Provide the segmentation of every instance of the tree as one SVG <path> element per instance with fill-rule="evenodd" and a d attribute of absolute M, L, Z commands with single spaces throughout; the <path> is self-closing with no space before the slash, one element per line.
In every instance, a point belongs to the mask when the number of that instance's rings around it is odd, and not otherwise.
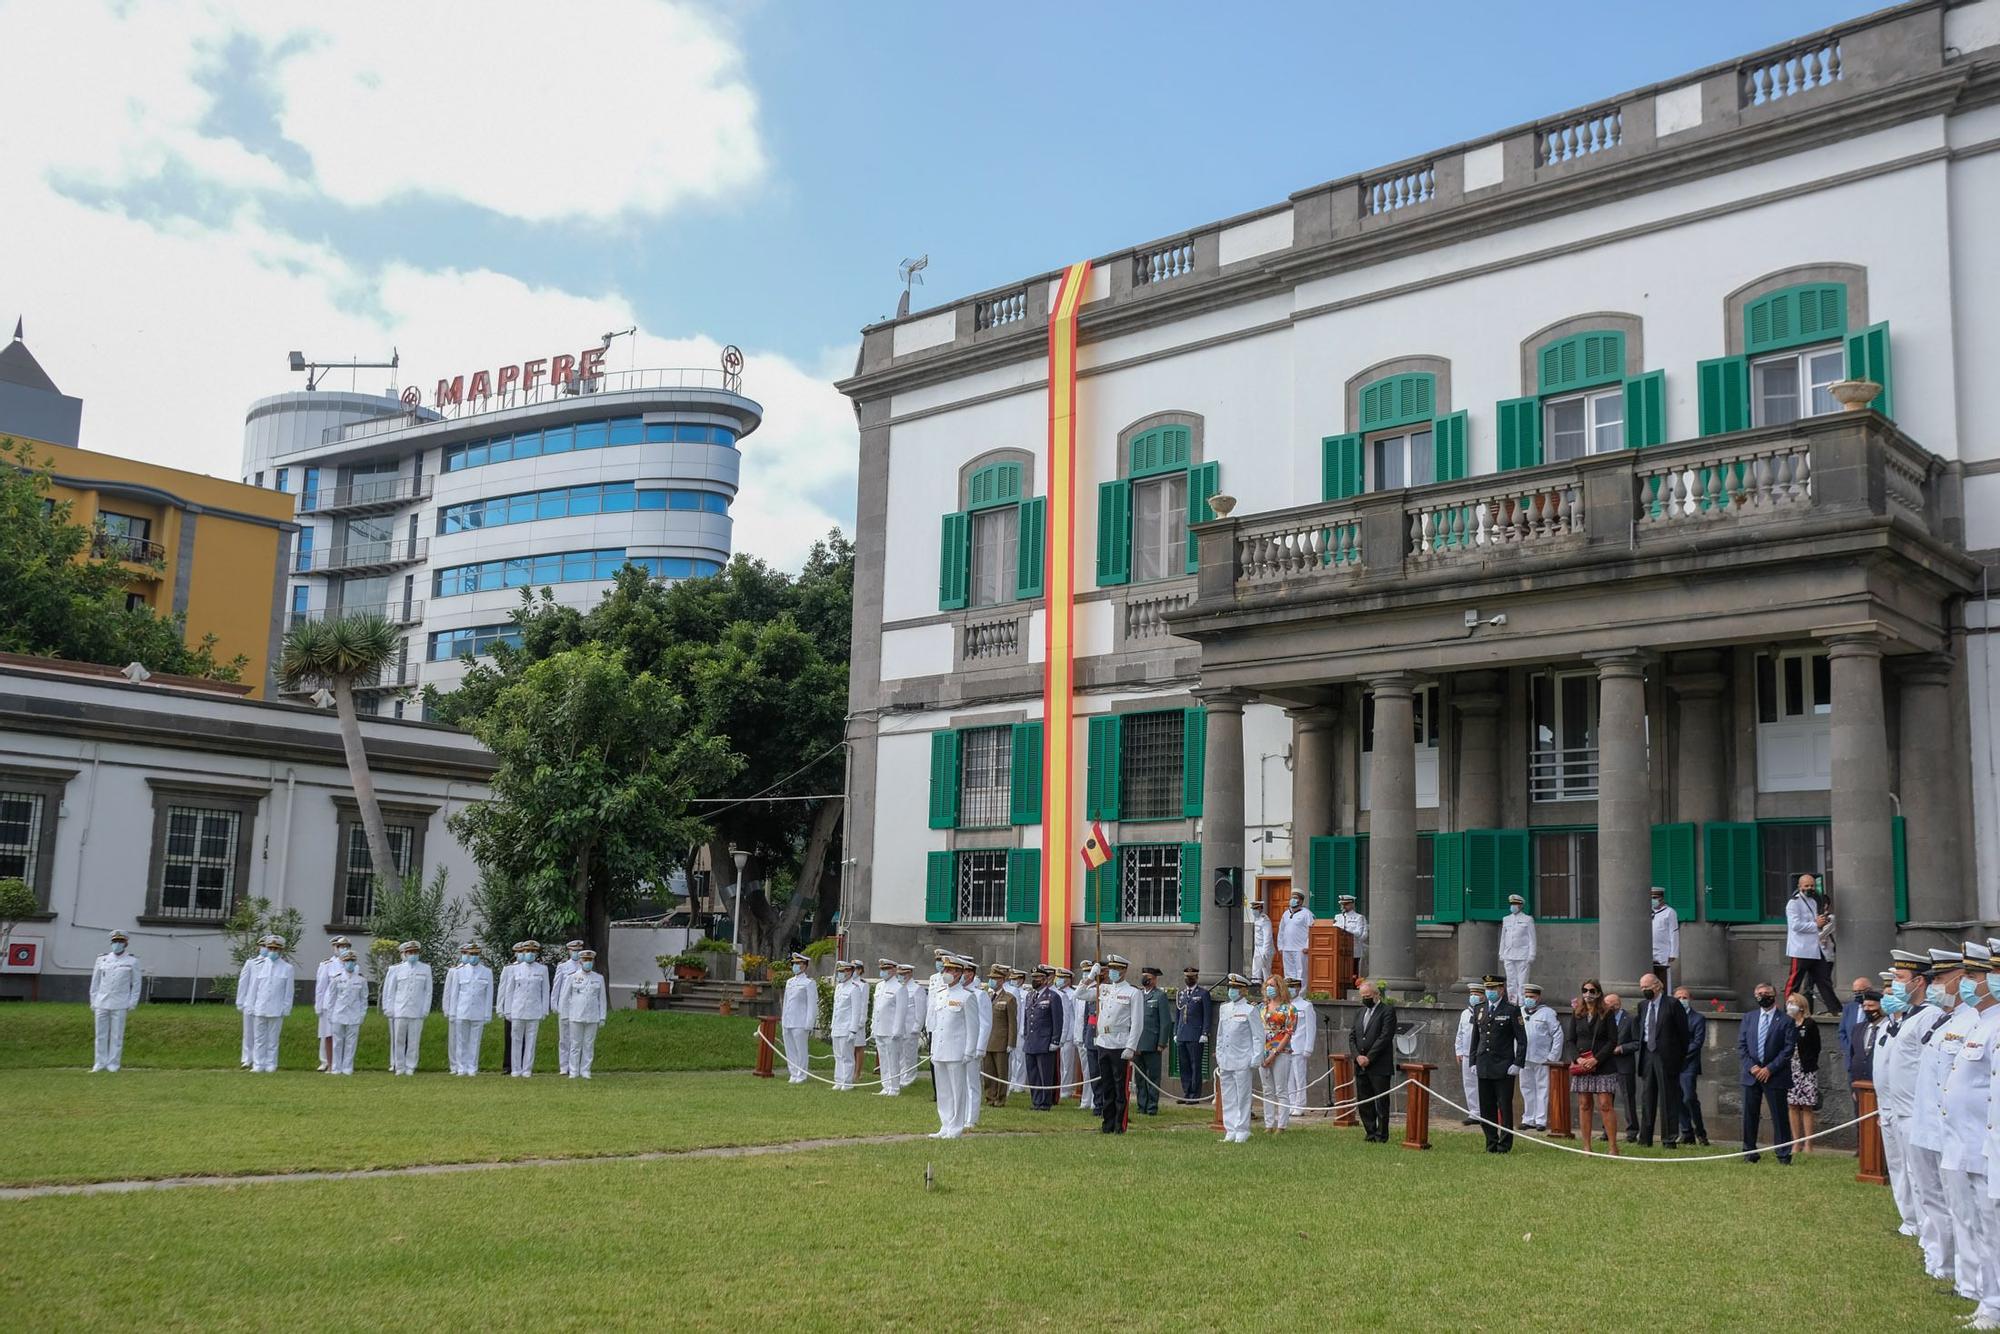
<path fill-rule="evenodd" d="M 42 910 L 33 890 L 20 878 L 0 878 L 0 951 L 4 951 L 13 931 L 21 921 L 37 916 Z"/>
<path fill-rule="evenodd" d="M 117 557 L 130 552 L 102 533 L 71 522 L 73 502 L 53 498 L 49 465 L 36 459 L 29 445 L 0 436 L 0 651 L 119 666 L 136 661 L 153 671 L 236 681 L 248 659 L 240 655 L 228 663 L 217 663 L 213 634 L 189 648 L 183 618 L 159 618 L 149 607 L 126 607 L 126 590 L 133 577 Z"/>
<path fill-rule="evenodd" d="M 611 914 L 650 887 L 664 883 L 676 865 L 677 852 L 699 838 L 701 823 L 687 812 L 691 797 L 730 779 L 740 765 L 723 741 L 699 728 L 691 704 L 652 672 L 628 672 L 623 654 L 590 643 L 529 664 L 498 690 L 472 729 L 497 757 L 491 799 L 453 815 L 450 827 L 478 860 L 486 876 L 519 882 L 533 911 L 547 921 L 578 920 L 600 958 L 607 957 Z"/>
<path fill-rule="evenodd" d="M 418 868 L 403 877 L 382 877 L 367 928 L 374 940 L 369 963 L 378 985 L 386 963 L 393 964 L 403 942 L 416 940 L 442 985 L 441 969 L 457 956 L 458 947 L 467 939 L 469 914 L 466 903 L 449 895 L 446 869 L 440 865 L 427 882 Z M 385 951 L 379 948 L 385 941 L 390 947 Z"/>
<path fill-rule="evenodd" d="M 317 683 L 329 689 L 334 697 L 338 726 L 351 783 L 370 851 L 371 865 L 379 887 L 396 879 L 397 868 L 375 794 L 353 698 L 354 685 L 373 683 L 400 650 L 400 638 L 394 626 L 381 615 L 356 614 L 329 621 L 311 621 L 294 628 L 284 638 L 277 675 L 284 687 L 295 688 Z"/>
<path fill-rule="evenodd" d="M 265 936 L 275 934 L 284 939 L 288 953 L 297 950 L 302 935 L 303 917 L 295 907 L 274 912 L 270 900 L 264 896 L 239 901 L 222 928 L 230 946 L 230 956 L 234 966 L 229 972 L 212 977 L 212 991 L 225 999 L 234 1001 L 241 965 L 257 952 Z"/>

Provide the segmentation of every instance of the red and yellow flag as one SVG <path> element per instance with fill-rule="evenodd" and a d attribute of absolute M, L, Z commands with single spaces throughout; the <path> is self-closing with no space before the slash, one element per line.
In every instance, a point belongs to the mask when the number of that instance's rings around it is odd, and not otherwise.
<path fill-rule="evenodd" d="M 1086 260 L 1066 269 L 1050 309 L 1049 336 L 1045 635 L 1043 833 L 1043 957 L 1061 967 L 1069 963 L 1069 930 L 1074 902 L 1074 866 L 1059 850 L 1075 846 L 1074 717 L 1074 609 L 1077 515 L 1076 443 L 1077 315 L 1089 285 L 1091 266 Z"/>
<path fill-rule="evenodd" d="M 1094 871 L 1110 860 L 1111 852 L 1111 843 L 1101 823 L 1094 820 L 1082 846 L 1081 855 L 1087 871 Z"/>

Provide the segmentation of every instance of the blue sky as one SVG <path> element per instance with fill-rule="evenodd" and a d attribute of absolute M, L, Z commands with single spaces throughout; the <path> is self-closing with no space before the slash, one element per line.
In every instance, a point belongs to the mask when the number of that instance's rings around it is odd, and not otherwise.
<path fill-rule="evenodd" d="M 0 253 L 0 312 L 26 315 L 31 345 L 64 389 L 85 397 L 85 445 L 224 475 L 236 473 L 245 405 L 294 385 L 282 357 L 293 346 L 324 358 L 402 349 L 404 384 L 565 349 L 634 323 L 643 332 L 611 365 L 710 365 L 721 341 L 750 353 L 747 388 L 770 412 L 747 453 L 737 546 L 794 565 L 815 533 L 852 519 L 853 417 L 829 382 L 850 370 L 858 329 L 894 311 L 899 258 L 932 256 L 917 308 L 1283 199 L 1291 191 L 1668 78 L 1863 12 L 1823 0 L 1594 6 L 1564 14 L 1520 4 L 1138 5 L 699 4 L 694 0 L 595 0 L 582 24 L 537 0 L 350 0 L 337 6 L 228 0 L 0 0 L 0 50 L 9 51 L 10 134 L 0 137 L 0 186 L 16 236 Z"/>

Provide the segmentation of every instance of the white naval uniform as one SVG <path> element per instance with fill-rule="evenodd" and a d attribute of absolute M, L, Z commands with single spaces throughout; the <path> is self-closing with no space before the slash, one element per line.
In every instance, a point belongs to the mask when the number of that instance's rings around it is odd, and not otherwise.
<path fill-rule="evenodd" d="M 1290 1095 L 1288 1100 L 1293 1107 L 1302 1108 L 1309 1105 L 1305 1091 L 1310 1081 L 1310 1065 L 1317 1048 L 1318 1018 L 1316 1008 L 1311 1001 L 1301 996 L 1290 1002 L 1298 1017 L 1287 1058 L 1292 1063 L 1289 1084 Z"/>
<path fill-rule="evenodd" d="M 1352 954 L 1359 970 L 1366 956 L 1369 927 L 1365 915 L 1355 911 L 1337 912 L 1332 921 L 1332 925 L 1347 933 L 1352 939 Z"/>
<path fill-rule="evenodd" d="M 1928 1019 L 1920 1027 L 1918 1017 L 1934 1015 L 1933 1009 L 1922 1005 L 1884 1021 L 1884 1033 L 1877 1039 L 1873 1067 L 1878 1103 L 1878 1116 L 1892 1196 L 1902 1220 L 1899 1230 L 1903 1235 L 1917 1237 L 1918 1205 L 1908 1153 L 1909 1121 L 1914 1109 L 1914 1081 L 1918 1056 L 1922 1049 L 1917 1040 Z"/>
<path fill-rule="evenodd" d="M 1920 1051 L 1912 1083 L 1914 1105 L 1907 1141 L 1914 1185 L 1919 1204 L 1919 1238 L 1924 1250 L 1927 1273 L 1934 1278 L 1950 1278 L 1954 1267 L 1954 1236 L 1940 1163 L 1943 1146 L 1942 1090 L 1950 1059 L 1941 1057 L 1941 1032 L 1955 1011 L 1936 1007 L 1927 1012 L 1935 1016 L 1918 1036 Z"/>
<path fill-rule="evenodd" d="M 320 1013 L 332 1032 L 333 1048 L 328 1068 L 330 1073 L 351 1076 L 359 1030 L 368 1006 L 368 982 L 358 971 L 349 974 L 343 969 L 341 974 L 329 980 L 325 987 L 326 1006 Z"/>
<path fill-rule="evenodd" d="M 569 980 L 580 971 L 576 958 L 565 958 L 555 966 L 551 989 L 550 1007 L 556 1016 L 558 1027 L 558 1073 L 568 1075 L 575 1042 L 571 1021 L 565 1015 L 563 1004 Z"/>
<path fill-rule="evenodd" d="M 420 961 L 400 962 L 385 971 L 378 1004 L 390 1028 L 390 1072 L 399 1075 L 414 1075 L 418 1063 L 422 1029 L 432 1004 L 433 978 L 430 966 Z"/>
<path fill-rule="evenodd" d="M 1027 987 L 1018 981 L 1009 980 L 1003 987 L 1014 997 L 1015 1030 L 1014 1039 L 1009 1055 L 1009 1093 L 1018 1093 L 1026 1090 L 1026 1055 L 1023 1045 Z"/>
<path fill-rule="evenodd" d="M 1537 955 L 1536 921 L 1526 911 L 1510 912 L 1500 922 L 1498 955 L 1505 981 L 1507 998 L 1518 1006 L 1523 998 L 1523 989 L 1530 980 L 1530 968 Z"/>
<path fill-rule="evenodd" d="M 937 1105 L 940 1121 L 939 1138 L 954 1139 L 961 1137 L 966 1129 L 966 1065 L 978 1066 L 978 1007 L 971 994 L 960 984 L 946 986 L 941 983 L 932 991 L 925 1024 L 930 1034 L 930 1055 L 936 1079 Z"/>
<path fill-rule="evenodd" d="M 574 1041 L 569 1074 L 571 1078 L 590 1079 L 596 1038 L 608 1011 L 606 982 L 602 974 L 579 967 L 565 992 L 561 1015 L 570 1021 Z"/>
<path fill-rule="evenodd" d="M 979 1123 L 983 1098 L 983 1081 L 982 1062 L 991 1034 L 993 1018 L 990 988 L 974 984 L 969 990 L 978 1019 L 977 1043 L 973 1055 L 963 1074 L 967 1087 L 967 1101 L 964 1124 L 969 1128 Z"/>
<path fill-rule="evenodd" d="M 1287 909 L 1278 925 L 1276 939 L 1277 949 L 1282 956 L 1285 976 L 1296 985 L 1305 978 L 1305 956 L 1310 944 L 1310 932 L 1315 920 L 1309 908 L 1303 905 L 1296 909 Z"/>
<path fill-rule="evenodd" d="M 494 978 L 492 970 L 482 963 L 475 961 L 456 965 L 447 971 L 442 1007 L 448 1026 L 448 1063 L 452 1075 L 476 1076 L 484 1027 L 491 1020 L 494 1010 Z"/>
<path fill-rule="evenodd" d="M 339 977 L 343 970 L 343 962 L 337 955 L 321 961 L 317 967 L 315 979 L 314 1007 L 317 1018 L 317 1037 L 323 1042 L 334 1035 L 331 1022 L 327 1017 L 323 1003 L 329 983 Z M 322 1063 L 321 1069 L 327 1068 L 327 1063 Z"/>
<path fill-rule="evenodd" d="M 240 967 L 237 983 L 235 1004 L 241 1015 L 241 1068 L 248 1069 L 253 1067 L 255 1040 L 255 1017 L 245 1005 L 253 965 L 263 956 L 253 953 Z"/>
<path fill-rule="evenodd" d="M 872 1011 L 870 1027 L 876 1047 L 878 1068 L 881 1078 L 880 1096 L 897 1096 L 903 1084 L 904 1063 L 901 1050 L 902 1030 L 903 988 L 895 976 L 890 974 L 875 983 L 871 999 Z"/>
<path fill-rule="evenodd" d="M 254 958 L 249 961 L 239 981 L 238 1003 L 253 1023 L 253 1044 L 251 1068 L 256 1072 L 274 1072 L 277 1066 L 279 1042 L 283 1021 L 293 1007 L 294 967 L 282 957 L 268 959 Z"/>
<path fill-rule="evenodd" d="M 1548 1120 L 1550 1065 L 1561 1059 L 1564 1041 L 1560 1020 L 1554 1011 L 1545 1004 L 1537 1004 L 1533 1010 L 1524 1014 L 1526 1037 L 1526 1057 L 1520 1073 L 1523 1105 L 1521 1125 L 1525 1128 L 1546 1129 Z"/>
<path fill-rule="evenodd" d="M 818 1018 L 819 1002 L 817 983 L 808 971 L 791 976 L 786 980 L 782 993 L 780 1025 L 782 1029 L 789 1083 L 798 1084 L 807 1082 L 809 1075 L 809 1038 Z"/>
<path fill-rule="evenodd" d="M 1214 1064 L 1221 1097 L 1221 1109 L 1225 1139 L 1237 1142 L 1248 1140 L 1252 1104 L 1251 1071 L 1261 1051 L 1263 1039 L 1255 1007 L 1247 1000 L 1225 1001 L 1219 1008 L 1215 1043 Z"/>
<path fill-rule="evenodd" d="M 1680 954 L 1680 926 L 1677 911 L 1669 905 L 1663 903 L 1660 909 L 1651 916 L 1651 938 L 1652 962 L 1663 965 L 1672 965 Z"/>
<path fill-rule="evenodd" d="M 1981 1011 L 1961 1002 L 1934 1042 L 1942 1042 L 1953 1057 L 1943 1085 L 1940 1113 L 1944 1143 L 1939 1162 L 1951 1211 L 1956 1289 L 1960 1295 L 1984 1304 L 2000 1275 L 1990 1269 L 1992 1223 L 1985 1152 L 1992 1044 L 2000 1025 L 2000 1005 Z"/>
<path fill-rule="evenodd" d="M 1080 989 L 1073 985 L 1058 988 L 1058 995 L 1063 1005 L 1064 1027 L 1060 1049 L 1058 1078 L 1061 1089 L 1057 1097 L 1080 1094 L 1084 1075 L 1082 1048 L 1085 1025 L 1084 1005 Z"/>
<path fill-rule="evenodd" d="M 1267 914 L 1259 912 L 1252 916 L 1252 951 L 1250 979 L 1254 982 L 1260 983 L 1268 976 L 1273 955 L 1273 926 Z"/>
<path fill-rule="evenodd" d="M 855 1082 L 858 1050 L 866 1039 L 866 985 L 850 980 L 835 983 L 830 1027 L 830 1035 L 835 1055 L 833 1088 L 842 1091 L 852 1091 Z"/>
<path fill-rule="evenodd" d="M 129 951 L 123 954 L 108 952 L 98 958 L 94 964 L 89 993 L 89 1003 L 93 1013 L 95 1032 L 93 1071 L 117 1072 L 120 1068 L 127 1016 L 139 1003 L 142 987 L 142 971 L 138 960 Z"/>
<path fill-rule="evenodd" d="M 502 970 L 496 997 L 496 1010 L 510 1025 L 509 1072 L 513 1077 L 531 1078 L 536 1053 L 539 1024 L 549 1012 L 552 992 L 548 967 L 537 961 L 511 963 Z"/>
<path fill-rule="evenodd" d="M 1478 1084 L 1470 1056 L 1475 1008 L 1468 1005 L 1460 1014 L 1454 1041 L 1454 1052 L 1459 1064 L 1465 1106 L 1469 1108 L 1475 1117 L 1481 1115 L 1478 1094 Z"/>

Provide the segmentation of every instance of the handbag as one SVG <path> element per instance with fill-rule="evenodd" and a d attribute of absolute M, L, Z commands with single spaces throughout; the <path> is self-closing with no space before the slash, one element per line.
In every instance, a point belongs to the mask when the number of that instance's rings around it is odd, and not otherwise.
<path fill-rule="evenodd" d="M 1593 1052 L 1585 1052 L 1574 1062 L 1569 1067 L 1569 1073 L 1573 1076 L 1583 1076 L 1595 1073 L 1597 1062 Z"/>

